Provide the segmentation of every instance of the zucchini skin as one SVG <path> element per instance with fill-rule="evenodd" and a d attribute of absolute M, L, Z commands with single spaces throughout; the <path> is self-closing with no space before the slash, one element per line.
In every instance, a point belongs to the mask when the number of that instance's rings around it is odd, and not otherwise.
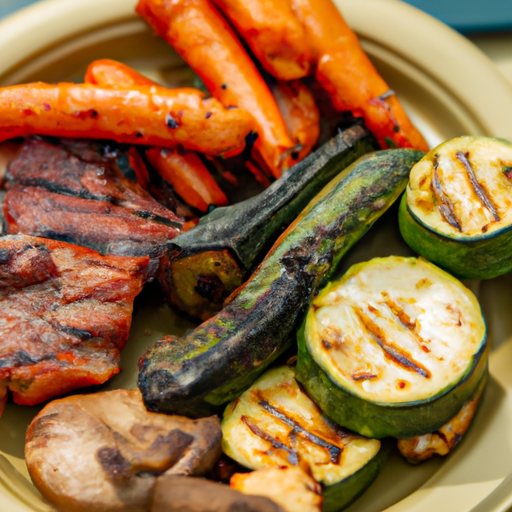
<path fill-rule="evenodd" d="M 429 441 L 429 449 L 418 452 L 414 448 L 412 452 L 413 456 L 408 456 L 411 452 L 410 442 L 423 437 L 419 436 L 416 438 L 398 440 L 398 449 L 401 455 L 411 464 L 418 464 L 435 456 L 445 457 L 454 451 L 465 438 L 467 432 L 471 427 L 477 414 L 482 402 L 482 397 L 488 378 L 488 373 L 485 373 L 482 379 L 477 387 L 475 395 L 468 400 L 461 408 L 457 415 L 453 418 L 438 431 L 426 435 L 439 436 L 444 443 L 445 453 L 439 450 Z M 464 420 L 458 419 L 458 422 L 454 423 L 458 416 L 463 412 L 465 408 L 476 402 L 468 424 L 464 426 Z"/>
<path fill-rule="evenodd" d="M 462 239 L 457 239 L 444 236 L 432 230 L 422 222 L 412 213 L 407 205 L 407 196 L 405 193 L 399 206 L 399 228 L 402 236 L 409 247 L 428 260 L 461 279 L 490 279 L 512 271 L 512 225 L 500 231 L 477 237 Z"/>
<path fill-rule="evenodd" d="M 146 406 L 150 410 L 196 417 L 211 415 L 238 396 L 281 354 L 292 344 L 295 331 L 299 326 L 306 308 L 318 288 L 331 274 L 342 257 L 403 192 L 408 179 L 410 168 L 423 156 L 422 152 L 410 149 L 399 149 L 376 152 L 361 158 L 330 182 L 303 211 L 295 221 L 279 239 L 250 279 L 223 310 L 181 338 L 166 336 L 149 349 L 140 361 L 139 384 Z"/>
<path fill-rule="evenodd" d="M 387 437 L 408 438 L 436 431 L 457 414 L 463 404 L 474 396 L 482 379 L 488 373 L 488 344 L 484 342 L 479 352 L 474 355 L 472 363 L 456 385 L 441 391 L 429 399 L 405 404 L 389 404 L 367 401 L 334 383 L 329 376 L 314 360 L 307 347 L 304 332 L 305 323 L 298 332 L 298 354 L 296 378 L 304 387 L 312 399 L 328 417 L 337 423 L 364 436 L 379 439 Z"/>
<path fill-rule="evenodd" d="M 262 257 L 284 228 L 288 226 L 315 195 L 342 170 L 366 153 L 377 150 L 379 146 L 368 130 L 362 126 L 356 125 L 340 133 L 293 167 L 261 194 L 240 203 L 228 207 L 218 208 L 203 218 L 195 228 L 174 238 L 166 255 L 167 260 L 160 278 L 163 288 L 173 304 L 190 315 L 205 320 L 220 310 L 225 299 L 242 283 L 245 276 Z"/>
<path fill-rule="evenodd" d="M 323 492 L 324 500 L 322 512 L 338 512 L 345 509 L 360 497 L 374 481 L 384 466 L 392 449 L 393 443 L 390 439 L 386 439 L 381 444 L 380 450 L 375 457 L 355 473 L 335 484 L 330 486 L 325 486 Z"/>
<path fill-rule="evenodd" d="M 412 171 L 406 193 L 399 210 L 399 227 L 404 240 L 416 252 L 459 278 L 470 279 L 490 279 L 512 271 L 512 218 L 509 199 L 512 192 L 512 143 L 504 139 L 465 135 L 446 141 L 430 151 Z"/>

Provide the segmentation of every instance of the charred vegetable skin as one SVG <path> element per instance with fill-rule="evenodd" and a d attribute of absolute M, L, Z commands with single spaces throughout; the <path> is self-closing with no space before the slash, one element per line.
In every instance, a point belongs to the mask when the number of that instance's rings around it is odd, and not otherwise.
<path fill-rule="evenodd" d="M 354 126 L 341 133 L 304 160 L 298 163 L 264 192 L 253 198 L 233 206 L 216 210 L 201 220 L 194 230 L 175 238 L 166 256 L 168 260 L 162 267 L 164 271 L 161 281 L 172 303 L 192 316 L 205 320 L 220 310 L 225 299 L 242 283 L 243 279 L 278 235 L 322 188 L 326 184 L 343 169 L 364 154 L 378 148 L 377 143 L 364 127 Z"/>
<path fill-rule="evenodd" d="M 354 265 L 338 282 L 332 283 L 316 297 L 298 334 L 297 379 L 326 415 L 339 424 L 363 435 L 380 439 L 385 437 L 408 438 L 436 431 L 457 414 L 464 403 L 473 397 L 487 371 L 488 350 L 485 323 L 477 299 L 453 277 L 422 259 L 394 257 L 388 257 Z M 390 268 L 396 270 L 388 280 L 395 283 L 396 293 L 388 287 L 382 294 L 378 291 Z M 420 279 L 410 279 L 413 269 L 420 267 Z M 363 285 L 370 290 L 370 294 L 358 291 Z M 460 297 L 454 302 L 455 293 Z"/>
<path fill-rule="evenodd" d="M 465 136 L 450 140 L 433 149 L 412 169 L 410 181 L 400 205 L 399 223 L 402 236 L 411 248 L 426 258 L 459 277 L 469 279 L 489 279 L 512 271 L 512 203 L 510 199 L 512 192 L 512 143 L 501 139 Z"/>
<path fill-rule="evenodd" d="M 296 220 L 278 240 L 251 278 L 239 291 L 237 295 L 221 312 L 181 338 L 166 336 L 151 347 L 140 361 L 139 385 L 146 405 L 150 411 L 174 412 L 193 417 L 208 415 L 219 410 L 224 404 L 234 399 L 262 373 L 266 367 L 290 346 L 294 331 L 300 323 L 304 309 L 319 286 L 332 272 L 341 258 L 395 200 L 404 189 L 411 166 L 421 158 L 422 153 L 414 150 L 390 150 L 372 154 L 358 160 L 328 184 L 303 211 Z"/>

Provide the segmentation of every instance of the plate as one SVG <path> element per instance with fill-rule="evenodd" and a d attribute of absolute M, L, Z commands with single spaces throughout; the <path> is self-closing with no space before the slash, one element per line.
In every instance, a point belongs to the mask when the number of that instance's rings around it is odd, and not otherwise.
<path fill-rule="evenodd" d="M 396 0 L 336 0 L 347 20 L 361 38 L 364 47 L 383 76 L 400 97 L 431 146 L 460 134 L 481 134 L 512 139 L 512 88 L 482 52 L 451 29 L 409 5 Z M 482 283 L 466 283 L 479 294 L 489 325 L 493 347 L 491 358 L 491 378 L 479 413 L 465 440 L 447 460 L 431 460 L 415 468 L 395 455 L 370 489 L 348 511 L 437 512 L 502 512 L 512 506 L 512 435 L 512 319 L 509 306 L 512 302 L 512 274 Z M 100 58 L 111 58 L 123 61 L 162 83 L 176 85 L 189 83 L 191 73 L 181 59 L 161 40 L 153 36 L 147 26 L 132 12 L 136 0 L 45 0 L 14 15 L 0 23 L 0 85 L 37 81 L 80 81 L 88 62 Z M 24 437 L 27 426 L 39 409 L 9 404 L 0 420 L 0 510 L 12 512 L 48 512 L 52 510 L 32 485 L 23 460 Z M 122 355 L 123 372 L 101 388 L 134 387 L 136 383 L 136 362 L 148 346 L 165 333 L 181 334 L 192 325 L 146 293 L 138 304 L 128 345 Z M 392 212 L 377 224 L 346 258 L 344 265 L 379 255 L 409 254 L 396 229 L 396 219 Z"/>

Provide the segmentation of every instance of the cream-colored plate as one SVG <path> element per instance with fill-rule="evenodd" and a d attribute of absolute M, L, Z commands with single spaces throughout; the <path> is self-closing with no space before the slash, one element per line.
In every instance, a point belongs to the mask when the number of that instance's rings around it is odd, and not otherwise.
<path fill-rule="evenodd" d="M 431 145 L 461 134 L 484 134 L 512 139 L 512 88 L 489 60 L 469 42 L 434 19 L 397 0 L 337 0 L 348 21 L 362 39 L 363 45 L 391 87 L 396 90 Z M 397 456 L 393 456 L 378 480 L 349 511 L 373 512 L 389 508 L 393 511 L 435 512 L 504 511 L 512 505 L 512 450 L 512 290 L 512 279 L 510 275 L 480 284 L 479 294 L 489 323 L 494 349 L 491 356 L 491 378 L 478 416 L 466 439 L 447 461 L 434 460 L 417 467 L 410 466 Z M 179 58 L 133 14 L 134 0 L 47 0 L 14 15 L 0 24 L 0 85 L 40 80 L 50 82 L 71 80 L 80 81 L 88 63 L 97 58 L 111 58 L 124 61 L 163 83 L 177 84 L 189 82 L 190 74 Z M 0 511 L 5 512 L 52 511 L 31 484 L 23 459 L 24 434 L 37 409 L 9 404 L 0 420 Z M 136 362 L 147 346 L 164 333 L 180 333 L 192 326 L 156 300 L 147 300 L 136 313 L 130 339 L 122 358 L 124 371 L 103 388 L 132 387 L 136 384 Z M 343 266 L 378 255 L 408 254 L 396 230 L 395 216 L 391 215 L 378 224 L 348 257 Z"/>

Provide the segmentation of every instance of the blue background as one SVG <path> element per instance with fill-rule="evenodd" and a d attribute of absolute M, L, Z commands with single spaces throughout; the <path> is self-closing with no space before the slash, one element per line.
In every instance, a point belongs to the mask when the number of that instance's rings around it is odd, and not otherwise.
<path fill-rule="evenodd" d="M 406 0 L 411 4 L 438 18 L 464 34 L 488 31 L 507 30 L 512 30 L 512 0 Z M 4 16 L 38 0 L 0 0 L 0 17 Z"/>

